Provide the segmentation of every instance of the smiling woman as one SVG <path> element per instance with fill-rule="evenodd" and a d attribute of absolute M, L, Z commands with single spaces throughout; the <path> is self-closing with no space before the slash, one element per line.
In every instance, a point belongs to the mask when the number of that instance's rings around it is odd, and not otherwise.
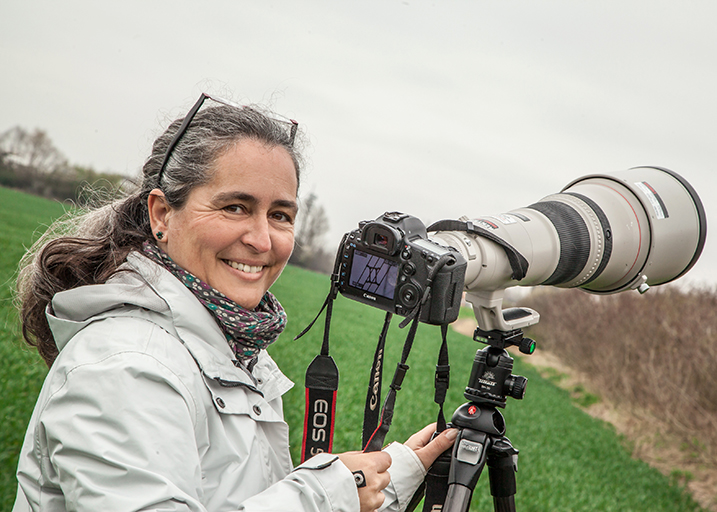
<path fill-rule="evenodd" d="M 265 350 L 283 332 L 287 315 L 269 289 L 280 275 L 293 251 L 300 159 L 293 145 L 297 124 L 280 121 L 256 109 L 224 103 L 199 109 L 209 97 L 204 94 L 185 118 L 174 121 L 155 143 L 143 170 L 142 186 L 128 197 L 55 225 L 23 258 L 18 286 L 25 339 L 39 350 L 50 368 L 30 423 L 18 465 L 18 495 L 14 510 L 308 510 L 350 510 L 404 510 L 433 460 L 453 443 L 449 430 L 429 442 L 434 427 L 426 427 L 403 444 L 395 443 L 377 453 L 319 454 L 294 469 L 289 455 L 288 428 L 283 419 L 281 396 L 292 386 Z M 359 488 L 354 475 L 362 475 Z"/>
<path fill-rule="evenodd" d="M 292 252 L 294 240 L 294 222 L 297 212 L 296 194 L 298 185 L 294 165 L 285 148 L 267 147 L 265 143 L 249 139 L 234 144 L 216 159 L 211 182 L 193 189 L 182 209 L 176 210 L 169 207 L 162 191 L 154 188 L 149 194 L 149 213 L 153 232 L 163 232 L 163 237 L 157 244 L 181 267 L 191 270 L 194 275 L 247 309 L 254 309 L 282 271 Z"/>

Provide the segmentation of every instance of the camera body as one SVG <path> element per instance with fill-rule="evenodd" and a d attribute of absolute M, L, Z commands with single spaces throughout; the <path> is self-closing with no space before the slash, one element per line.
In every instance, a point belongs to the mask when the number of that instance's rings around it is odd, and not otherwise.
<path fill-rule="evenodd" d="M 460 308 L 467 262 L 456 249 L 440 245 L 428 239 L 425 225 L 418 218 L 398 212 L 388 212 L 375 220 L 361 222 L 358 229 L 345 234 L 335 262 L 335 273 L 340 293 L 349 298 L 403 316 L 409 315 L 420 303 L 428 287 L 432 288 L 428 299 L 421 309 L 419 318 L 421 322 L 438 325 L 452 322 L 457 319 Z"/>

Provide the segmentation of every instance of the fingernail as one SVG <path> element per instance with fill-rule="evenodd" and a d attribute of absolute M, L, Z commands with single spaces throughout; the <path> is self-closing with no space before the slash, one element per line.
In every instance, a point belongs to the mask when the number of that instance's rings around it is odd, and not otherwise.
<path fill-rule="evenodd" d="M 458 429 L 452 428 L 447 430 L 445 435 L 448 440 L 453 440 L 457 437 L 458 433 Z"/>

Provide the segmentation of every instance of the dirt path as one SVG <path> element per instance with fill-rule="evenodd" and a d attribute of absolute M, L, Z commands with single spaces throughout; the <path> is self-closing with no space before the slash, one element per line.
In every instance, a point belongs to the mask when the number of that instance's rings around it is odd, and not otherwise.
<path fill-rule="evenodd" d="M 536 368 L 543 376 L 562 388 L 570 391 L 576 400 L 576 404 L 592 416 L 613 425 L 616 431 L 628 441 L 634 457 L 644 461 L 674 481 L 686 486 L 696 501 L 703 507 L 713 512 L 717 512 L 717 463 L 706 464 L 703 460 L 698 460 L 695 453 L 700 447 L 686 447 L 680 442 L 670 438 L 653 416 L 633 409 L 622 410 L 604 400 L 592 385 L 589 376 L 581 373 L 567 366 L 556 355 L 539 349 L 528 357 L 515 350 L 510 349 L 511 355 Z M 451 325 L 455 331 L 472 338 L 476 325 L 473 319 L 459 319 Z M 592 397 L 599 397 L 596 401 L 582 399 Z M 584 407 L 579 404 L 594 402 Z"/>

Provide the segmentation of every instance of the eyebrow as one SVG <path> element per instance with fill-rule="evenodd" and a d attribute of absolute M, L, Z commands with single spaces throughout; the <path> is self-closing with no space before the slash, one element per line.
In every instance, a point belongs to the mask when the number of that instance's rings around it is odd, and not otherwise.
<path fill-rule="evenodd" d="M 223 192 L 214 196 L 214 201 L 220 203 L 225 203 L 235 201 L 241 201 L 256 205 L 259 201 L 255 196 L 243 192 L 235 191 L 233 192 Z M 279 199 L 272 202 L 272 206 L 276 206 L 298 210 L 298 205 L 296 201 Z"/>

